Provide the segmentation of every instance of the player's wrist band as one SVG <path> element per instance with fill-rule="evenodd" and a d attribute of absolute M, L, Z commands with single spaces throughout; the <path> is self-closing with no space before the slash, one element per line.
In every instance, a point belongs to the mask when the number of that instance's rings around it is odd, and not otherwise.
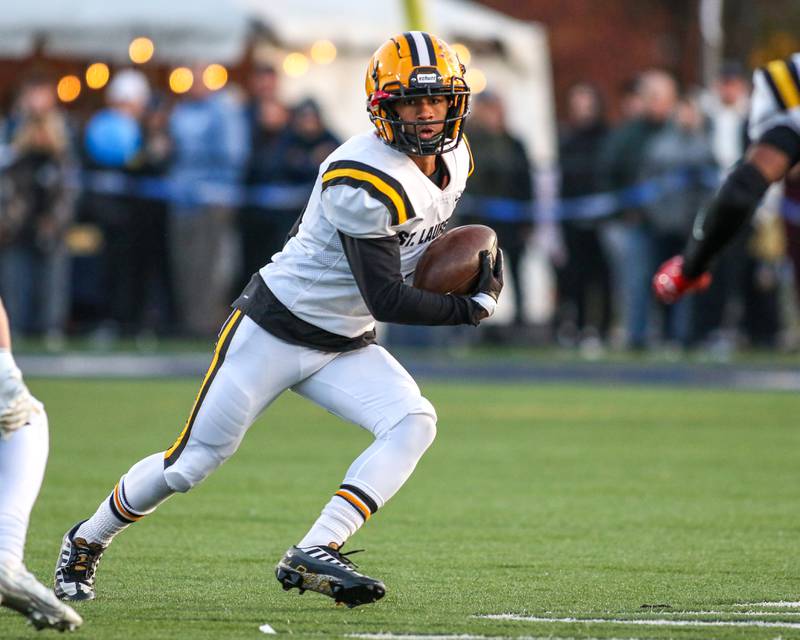
<path fill-rule="evenodd" d="M 485 293 L 479 293 L 475 295 L 470 298 L 477 303 L 486 310 L 490 317 L 492 316 L 495 310 L 497 305 L 497 301 L 491 296 Z"/>
<path fill-rule="evenodd" d="M 759 144 L 766 144 L 776 148 L 783 152 L 790 160 L 790 164 L 793 165 L 800 161 L 800 132 L 786 125 L 782 125 L 773 128 L 764 133 L 758 141 Z"/>
<path fill-rule="evenodd" d="M 0 378 L 4 378 L 11 374 L 16 373 L 18 369 L 10 349 L 0 348 Z"/>

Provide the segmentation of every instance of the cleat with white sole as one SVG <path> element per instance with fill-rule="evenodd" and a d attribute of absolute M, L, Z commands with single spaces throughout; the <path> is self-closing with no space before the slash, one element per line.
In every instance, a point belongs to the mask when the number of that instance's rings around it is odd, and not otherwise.
<path fill-rule="evenodd" d="M 23 564 L 19 563 L 15 567 L 0 566 L 0 605 L 11 609 L 25 616 L 36 629 L 55 629 L 61 631 L 73 631 L 82 625 L 83 620 L 72 608 L 57 599 L 53 592 L 38 581 L 32 574 L 28 572 Z"/>

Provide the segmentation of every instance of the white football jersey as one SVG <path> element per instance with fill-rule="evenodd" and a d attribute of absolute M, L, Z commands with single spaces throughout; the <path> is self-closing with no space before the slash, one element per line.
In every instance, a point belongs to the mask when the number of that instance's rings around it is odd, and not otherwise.
<path fill-rule="evenodd" d="M 441 189 L 428 178 L 407 155 L 388 146 L 372 130 L 351 138 L 324 160 L 297 232 L 260 272 L 269 289 L 292 314 L 313 325 L 335 334 L 353 338 L 373 329 L 375 323 L 360 293 L 339 238 L 339 232 L 357 238 L 399 237 L 402 273 L 405 279 L 412 275 L 419 259 L 429 243 L 443 232 L 463 191 L 472 168 L 472 157 L 465 137 L 455 150 L 441 155 L 450 174 L 446 189 Z"/>
<path fill-rule="evenodd" d="M 785 60 L 775 60 L 755 71 L 753 77 L 753 87 L 749 119 L 749 136 L 752 141 L 756 141 L 767 131 L 778 126 L 788 126 L 800 134 L 800 53 L 795 53 Z"/>

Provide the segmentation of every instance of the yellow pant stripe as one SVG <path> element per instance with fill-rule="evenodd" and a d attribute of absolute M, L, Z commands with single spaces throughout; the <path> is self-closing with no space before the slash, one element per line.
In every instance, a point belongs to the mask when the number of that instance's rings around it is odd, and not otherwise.
<path fill-rule="evenodd" d="M 199 409 L 200 401 L 205 394 L 207 385 L 208 385 L 220 363 L 220 354 L 231 330 L 236 325 L 238 320 L 241 315 L 241 310 L 236 309 L 224 326 L 217 341 L 215 352 L 208 370 L 195 400 L 188 419 L 183 429 L 175 442 L 165 453 L 165 459 L 169 458 L 181 444 L 188 433 Z"/>

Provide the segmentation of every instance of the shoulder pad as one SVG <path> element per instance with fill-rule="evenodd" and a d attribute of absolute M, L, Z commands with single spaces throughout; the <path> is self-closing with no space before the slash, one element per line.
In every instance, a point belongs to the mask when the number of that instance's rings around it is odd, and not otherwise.
<path fill-rule="evenodd" d="M 389 212 L 392 226 L 402 224 L 416 216 L 414 209 L 401 183 L 390 175 L 374 167 L 357 161 L 347 160 L 339 160 L 330 163 L 322 174 L 322 192 L 336 185 L 345 185 L 366 191 L 370 196 L 384 205 Z"/>

